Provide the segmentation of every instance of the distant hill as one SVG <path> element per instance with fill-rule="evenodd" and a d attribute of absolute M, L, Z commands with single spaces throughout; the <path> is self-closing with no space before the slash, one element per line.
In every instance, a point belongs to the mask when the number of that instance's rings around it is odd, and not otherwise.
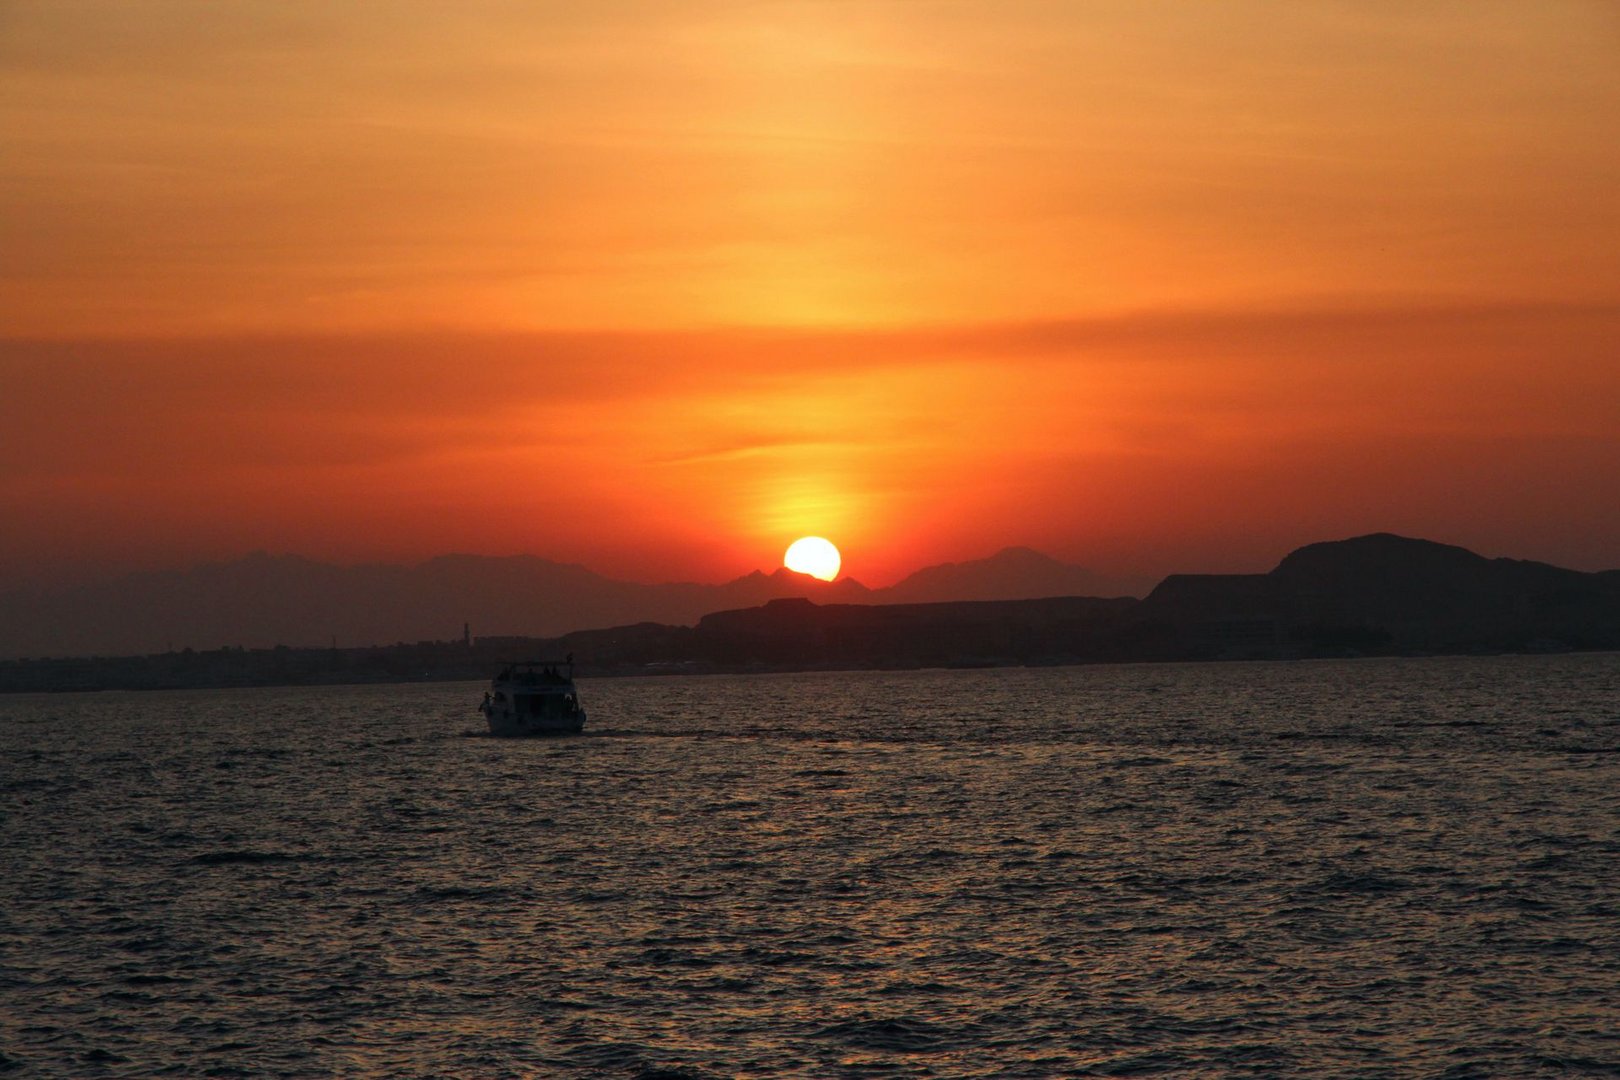
<path fill-rule="evenodd" d="M 497 557 L 449 554 L 412 566 L 374 564 L 338 567 L 293 555 L 252 554 L 241 559 L 173 571 L 131 575 L 110 582 L 68 589 L 0 594 L 0 657 L 127 654 L 191 648 L 382 644 L 454 638 L 468 622 L 474 635 L 550 637 L 576 630 L 647 622 L 691 626 L 709 612 L 755 606 L 776 598 L 805 597 L 826 605 L 1016 598 L 1073 593 L 1101 580 L 1088 572 L 1025 549 L 1008 549 L 988 559 L 923 569 L 891 589 L 870 590 L 851 578 L 829 584 L 782 568 L 768 574 L 758 571 L 723 584 L 646 584 L 610 579 L 580 566 L 531 556 Z"/>
<path fill-rule="evenodd" d="M 947 563 L 921 569 L 891 587 L 874 593 L 874 598 L 883 603 L 926 603 L 961 601 L 1032 599 L 1054 597 L 1122 595 L 1118 584 L 1087 569 L 1059 561 L 1026 547 L 1008 547 L 985 559 L 959 563 Z"/>
<path fill-rule="evenodd" d="M 1274 643 L 1301 651 L 1336 641 L 1348 647 L 1397 650 L 1484 649 L 1514 650 L 1541 647 L 1610 648 L 1620 646 L 1620 574 L 1582 572 L 1511 558 L 1488 559 L 1460 547 L 1380 533 L 1339 541 L 1310 544 L 1291 553 L 1265 575 L 1170 575 L 1148 595 L 1134 618 L 1167 623 L 1216 643 L 1225 635 L 1231 645 L 1264 645 L 1268 626 Z"/>

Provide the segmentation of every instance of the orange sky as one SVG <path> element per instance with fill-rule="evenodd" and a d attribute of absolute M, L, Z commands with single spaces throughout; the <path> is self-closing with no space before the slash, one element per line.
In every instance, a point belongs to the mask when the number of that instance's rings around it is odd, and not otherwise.
<path fill-rule="evenodd" d="M 1382 528 L 1586 568 L 1620 566 L 1620 22 L 1611 3 L 849 2 L 395 3 L 10 0 L 0 11 L 0 587 L 234 556 L 258 547 L 344 561 L 419 558 L 444 551 L 535 552 L 629 578 L 718 580 L 774 564 L 793 536 L 821 532 L 845 549 L 845 572 L 878 586 L 918 566 L 1025 543 L 1115 574 L 1266 568 L 1291 545 Z"/>

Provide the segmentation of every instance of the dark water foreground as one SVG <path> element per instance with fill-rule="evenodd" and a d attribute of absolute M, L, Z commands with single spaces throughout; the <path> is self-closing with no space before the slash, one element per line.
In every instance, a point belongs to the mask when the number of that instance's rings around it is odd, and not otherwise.
<path fill-rule="evenodd" d="M 0 1075 L 393 1075 L 614 1077 L 1503 1076 L 1620 1075 L 1620 655 L 627 680 L 582 684 L 593 733 L 554 742 L 476 738 L 476 685 L 0 698 Z"/>

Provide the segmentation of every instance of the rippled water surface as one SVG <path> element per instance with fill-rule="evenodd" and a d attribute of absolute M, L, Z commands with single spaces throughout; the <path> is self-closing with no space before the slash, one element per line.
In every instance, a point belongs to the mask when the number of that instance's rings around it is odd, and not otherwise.
<path fill-rule="evenodd" d="M 0 698 L 0 1069 L 19 1075 L 392 1075 L 614 1077 L 1446 1076 L 1620 1075 L 1620 655 L 633 679 L 581 682 L 592 723 L 585 736 L 532 742 L 480 738 L 474 684 Z"/>

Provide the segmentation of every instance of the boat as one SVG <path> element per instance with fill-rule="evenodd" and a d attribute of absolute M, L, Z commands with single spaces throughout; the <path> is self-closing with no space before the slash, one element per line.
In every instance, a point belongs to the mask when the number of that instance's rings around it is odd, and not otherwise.
<path fill-rule="evenodd" d="M 573 660 L 571 655 L 563 661 L 527 661 L 506 663 L 496 675 L 479 708 L 487 721 L 492 735 L 505 736 L 578 733 L 583 729 L 587 713 L 580 707 L 573 677 Z"/>

